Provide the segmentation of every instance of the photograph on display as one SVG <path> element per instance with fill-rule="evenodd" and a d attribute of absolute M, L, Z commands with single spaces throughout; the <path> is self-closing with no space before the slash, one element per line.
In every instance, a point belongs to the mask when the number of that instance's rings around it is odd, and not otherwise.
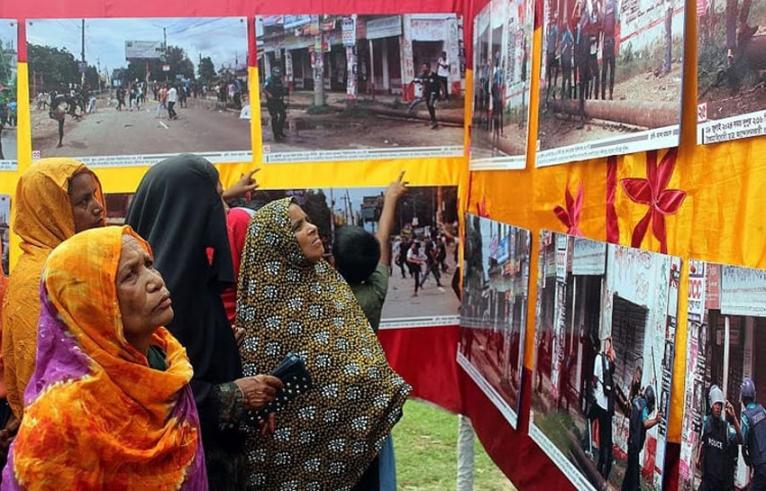
<path fill-rule="evenodd" d="M 18 58 L 17 45 L 17 25 L 15 21 L 6 19 L 0 19 L 0 170 L 15 168 L 17 157 L 17 62 Z"/>
<path fill-rule="evenodd" d="M 766 271 L 735 266 L 722 265 L 692 260 L 689 266 L 688 310 L 687 321 L 687 359 L 679 475 L 679 490 L 701 490 L 703 482 L 708 489 L 749 489 L 751 474 L 745 459 L 746 449 L 755 448 L 744 444 L 751 438 L 759 436 L 752 431 L 754 416 L 759 411 L 751 404 L 743 404 L 743 396 L 748 396 L 742 382 L 750 380 L 755 391 L 753 402 L 763 404 L 766 393 Z"/>
<path fill-rule="evenodd" d="M 2 244 L 2 255 L 0 259 L 4 274 L 7 275 L 10 273 L 9 268 L 9 244 L 10 232 L 11 212 L 10 207 L 11 203 L 11 199 L 10 195 L 4 194 L 0 194 L 0 241 Z"/>
<path fill-rule="evenodd" d="M 247 69 L 247 23 L 244 17 L 203 18 L 44 19 L 27 21 L 30 108 L 33 158 L 60 156 L 75 157 L 90 165 L 101 166 L 142 165 L 159 161 L 169 154 L 184 152 L 196 153 L 214 162 L 250 161 L 252 153 L 250 132 Z"/>
<path fill-rule="evenodd" d="M 460 303 L 453 286 L 457 262 L 457 187 L 409 187 L 407 192 L 399 199 L 391 237 L 391 274 L 388 281 L 388 291 L 382 313 L 380 328 L 427 327 L 459 324 L 458 311 Z M 247 199 L 236 200 L 233 205 L 255 210 L 274 200 L 292 196 L 317 227 L 325 249 L 325 258 L 332 262 L 333 242 L 336 230 L 348 224 L 360 226 L 372 234 L 377 232 L 385 188 L 340 188 L 273 190 L 257 190 Z M 132 194 L 106 194 L 107 223 L 117 225 L 123 223 L 132 199 Z"/>
<path fill-rule="evenodd" d="M 467 213 L 465 222 L 466 232 L 464 255 L 463 296 L 460 315 L 461 339 L 457 357 L 458 362 L 485 394 L 495 405 L 512 427 L 516 429 L 520 406 L 529 285 L 530 247 L 531 234 L 527 230 Z"/>
<path fill-rule="evenodd" d="M 560 1 L 544 0 L 544 16 L 540 91 L 537 166 L 543 166 L 566 162 L 678 146 L 681 117 L 683 76 L 684 4 L 682 0 L 570 0 Z"/>
<path fill-rule="evenodd" d="M 711 0 L 699 0 L 697 4 L 698 25 L 697 64 L 698 144 L 713 143 L 762 135 L 766 134 L 766 23 L 766 0 L 735 0 L 717 3 Z"/>
<path fill-rule="evenodd" d="M 535 366 L 532 377 L 532 399 L 529 431 L 531 437 L 579 489 L 605 489 L 662 490 L 667 432 L 667 417 L 670 401 L 681 262 L 680 258 L 544 231 L 540 239 L 535 341 Z"/>
<path fill-rule="evenodd" d="M 519 169 L 525 168 L 528 131 L 532 37 L 534 22 L 533 1 L 493 0 L 475 17 L 473 35 L 474 97 L 472 121 L 470 166 L 473 170 L 506 168 Z"/>
<path fill-rule="evenodd" d="M 256 17 L 256 39 L 260 85 L 263 156 L 265 163 L 457 156 L 463 156 L 465 71 L 462 17 L 448 13 L 438 14 L 364 15 L 285 15 Z"/>

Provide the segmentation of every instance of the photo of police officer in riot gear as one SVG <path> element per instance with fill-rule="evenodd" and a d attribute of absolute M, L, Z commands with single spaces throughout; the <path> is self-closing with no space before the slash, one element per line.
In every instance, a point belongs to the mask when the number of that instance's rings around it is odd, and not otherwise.
<path fill-rule="evenodd" d="M 724 398 L 723 392 L 718 385 L 711 385 L 708 398 L 711 412 L 703 419 L 701 437 L 697 445 L 697 450 L 695 460 L 696 469 L 700 471 L 702 478 L 699 491 L 728 491 L 734 489 L 734 474 L 739 446 L 742 441 L 739 421 L 732 404 Z"/>
<path fill-rule="evenodd" d="M 266 81 L 263 86 L 263 93 L 265 97 L 266 106 L 271 117 L 271 127 L 275 141 L 279 141 L 285 138 L 284 129 L 286 118 L 286 108 L 285 101 L 286 91 L 282 79 L 281 68 L 277 66 L 272 68 L 271 76 Z"/>
<path fill-rule="evenodd" d="M 752 379 L 746 378 L 742 384 L 740 394 L 743 407 L 741 432 L 743 444 L 743 454 L 744 460 L 750 471 L 751 478 L 750 487 L 751 491 L 761 491 L 766 490 L 766 411 L 762 405 L 757 402 L 755 384 Z"/>
<path fill-rule="evenodd" d="M 668 407 L 671 396 L 676 311 L 681 262 L 679 258 L 607 243 L 543 231 L 540 240 L 538 283 L 538 310 L 535 339 L 535 366 L 533 372 L 530 436 L 570 479 L 577 489 L 609 489 L 642 490 L 661 489 L 664 473 Z"/>
<path fill-rule="evenodd" d="M 687 322 L 687 357 L 684 408 L 682 423 L 678 489 L 684 491 L 766 489 L 766 412 L 760 404 L 766 390 L 766 322 L 763 307 L 766 303 L 766 270 L 724 265 L 693 260 L 690 264 Z"/>

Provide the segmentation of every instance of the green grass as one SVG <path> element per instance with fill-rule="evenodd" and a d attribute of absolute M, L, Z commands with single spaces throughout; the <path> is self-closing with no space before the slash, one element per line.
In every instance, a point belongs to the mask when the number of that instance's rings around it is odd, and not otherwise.
<path fill-rule="evenodd" d="M 456 481 L 458 416 L 426 403 L 415 401 L 408 401 L 404 408 L 404 416 L 394 429 L 393 434 L 396 458 L 398 489 L 408 491 L 441 491 L 455 489 Z M 478 491 L 507 491 L 516 489 L 490 459 L 477 439 L 475 444 L 474 489 Z"/>

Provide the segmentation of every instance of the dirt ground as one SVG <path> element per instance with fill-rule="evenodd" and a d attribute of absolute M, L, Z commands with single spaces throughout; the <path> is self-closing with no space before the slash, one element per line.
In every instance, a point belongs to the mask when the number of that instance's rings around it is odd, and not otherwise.
<path fill-rule="evenodd" d="M 728 88 L 723 87 L 711 90 L 701 102 L 707 102 L 707 120 L 722 119 L 740 114 L 744 114 L 766 109 L 766 84 L 762 83 L 755 87 L 743 87 L 737 94 L 732 95 Z"/>
<path fill-rule="evenodd" d="M 482 158 L 501 157 L 508 156 L 507 153 L 495 147 L 492 143 L 492 133 L 480 127 L 473 126 L 471 135 L 472 139 L 471 152 L 472 158 Z M 513 124 L 506 124 L 503 129 L 503 134 L 501 138 L 504 142 L 504 147 L 508 149 L 512 149 L 515 151 L 510 155 L 524 155 L 526 151 L 528 129 L 526 125 L 520 127 L 517 122 Z"/>
<path fill-rule="evenodd" d="M 637 128 L 614 124 L 599 124 L 586 120 L 584 128 L 577 130 L 578 118 L 573 115 L 558 115 L 546 110 L 544 104 L 541 104 L 538 135 L 540 142 L 540 149 L 544 150 L 613 137 L 637 131 Z M 656 76 L 650 72 L 642 73 L 621 82 L 615 83 L 613 96 L 614 100 L 625 101 L 638 99 L 662 102 L 679 102 L 679 118 L 680 113 L 682 82 L 682 65 L 675 62 L 670 73 L 663 76 Z M 541 101 L 544 101 L 545 91 L 544 86 L 541 90 Z"/>
<path fill-rule="evenodd" d="M 372 114 L 355 117 L 340 118 L 337 114 L 309 115 L 302 109 L 290 109 L 287 113 L 287 138 L 280 142 L 274 142 L 268 114 L 264 109 L 262 113 L 263 129 L 263 144 L 269 146 L 270 153 L 306 150 L 328 150 L 455 145 L 463 145 L 463 127 L 441 125 L 435 129 L 431 129 L 428 120 L 412 119 L 401 119 Z"/>

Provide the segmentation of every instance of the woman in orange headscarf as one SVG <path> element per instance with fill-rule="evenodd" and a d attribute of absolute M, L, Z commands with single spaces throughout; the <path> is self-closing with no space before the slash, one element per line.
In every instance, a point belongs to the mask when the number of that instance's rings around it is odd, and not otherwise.
<path fill-rule="evenodd" d="M 77 232 L 104 225 L 105 215 L 101 186 L 96 176 L 82 163 L 71 159 L 53 158 L 37 161 L 20 178 L 16 188 L 12 229 L 20 237 L 22 253 L 12 273 L 6 293 L 2 315 L 2 341 L 4 368 L 4 378 L 8 395 L 8 401 L 16 418 L 21 418 L 23 410 L 23 395 L 28 381 L 34 371 L 38 320 L 40 311 L 39 294 L 40 275 L 47 257 L 56 246 Z"/>
<path fill-rule="evenodd" d="M 150 246 L 127 226 L 101 228 L 80 233 L 62 243 L 49 255 L 43 275 L 36 367 L 26 392 L 24 417 L 15 439 L 3 475 L 2 490 L 112 490 L 208 490 L 198 417 L 190 385 L 193 370 L 183 346 L 162 326 L 172 321 L 174 314 L 170 294 L 154 265 Z"/>

